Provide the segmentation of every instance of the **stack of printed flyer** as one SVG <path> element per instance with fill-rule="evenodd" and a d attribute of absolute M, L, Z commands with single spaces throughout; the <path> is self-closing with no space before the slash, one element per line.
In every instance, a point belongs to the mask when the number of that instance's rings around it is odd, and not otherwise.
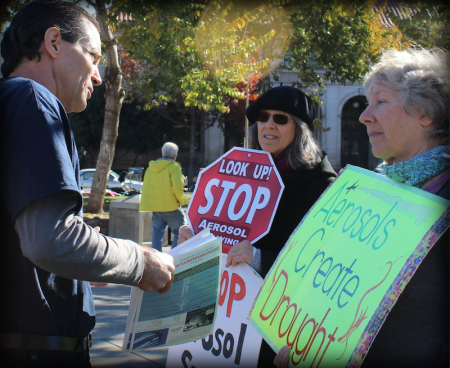
<path fill-rule="evenodd" d="M 173 258 L 176 267 L 172 287 L 167 293 L 161 294 L 157 291 L 145 292 L 135 287 L 132 289 L 125 333 L 122 348 L 123 352 L 146 348 L 171 346 L 202 339 L 212 333 L 216 317 L 222 257 L 222 238 L 217 238 L 210 233 L 209 229 L 205 229 L 185 242 L 168 252 Z"/>

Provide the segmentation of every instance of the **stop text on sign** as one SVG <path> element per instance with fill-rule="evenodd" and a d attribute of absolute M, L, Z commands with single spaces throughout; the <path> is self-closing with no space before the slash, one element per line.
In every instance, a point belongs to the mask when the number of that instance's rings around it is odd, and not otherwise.
<path fill-rule="evenodd" d="M 194 234 L 207 228 L 216 236 L 222 237 L 224 251 L 227 252 L 227 247 L 234 245 L 244 240 L 255 242 L 268 232 L 284 186 L 270 154 L 259 150 L 246 149 L 235 147 L 200 172 L 194 193 L 187 211 L 187 217 Z"/>
<path fill-rule="evenodd" d="M 206 206 L 199 206 L 198 212 L 201 216 L 209 212 L 214 203 L 214 197 L 211 191 L 212 187 L 218 188 L 220 186 L 223 190 L 213 215 L 215 218 L 220 216 L 225 203 L 228 203 L 227 214 L 227 218 L 232 221 L 236 221 L 241 219 L 250 207 L 244 223 L 249 224 L 251 223 L 255 214 L 256 210 L 263 209 L 269 201 L 270 197 L 270 190 L 266 187 L 258 186 L 254 197 L 252 187 L 248 184 L 242 184 L 236 188 L 237 183 L 230 181 L 220 181 L 219 179 L 213 178 L 206 184 L 204 195 L 207 201 Z M 242 194 L 244 196 L 242 206 L 237 206 L 238 201 Z"/>

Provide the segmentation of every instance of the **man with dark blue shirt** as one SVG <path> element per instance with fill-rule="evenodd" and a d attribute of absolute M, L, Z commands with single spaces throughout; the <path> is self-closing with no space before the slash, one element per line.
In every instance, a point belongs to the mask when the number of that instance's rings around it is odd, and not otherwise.
<path fill-rule="evenodd" d="M 89 367 L 88 336 L 96 322 L 91 291 L 88 281 L 119 283 L 136 286 L 146 291 L 157 290 L 164 292 L 170 288 L 174 269 L 172 257 L 152 249 L 143 248 L 131 241 L 106 237 L 83 223 L 81 218 L 82 198 L 80 193 L 78 156 L 67 113 L 83 111 L 93 91 L 93 87 L 102 84 L 98 69 L 101 47 L 98 23 L 91 15 L 72 3 L 54 0 L 33 1 L 21 9 L 5 32 L 1 46 L 3 79 L 0 79 L 0 164 L 6 174 L 0 182 L 1 243 L 0 252 L 0 272 L 2 295 L 2 304 L 0 334 L 0 358 L 3 366 L 64 367 Z"/>

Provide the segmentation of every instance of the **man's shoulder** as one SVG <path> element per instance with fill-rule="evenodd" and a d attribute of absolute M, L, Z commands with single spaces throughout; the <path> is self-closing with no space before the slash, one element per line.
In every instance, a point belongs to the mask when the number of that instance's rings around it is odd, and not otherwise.
<path fill-rule="evenodd" d="M 19 77 L 15 77 L 11 78 L 4 78 L 0 80 L 0 106 L 2 106 L 2 110 L 11 112 L 16 115 L 16 119 L 30 115 L 40 111 L 49 113 L 57 118 L 60 116 L 60 110 L 62 106 L 57 98 L 44 86 L 30 79 Z"/>
<path fill-rule="evenodd" d="M 55 97 L 47 88 L 42 85 L 31 79 L 20 77 L 8 77 L 0 79 L 1 95 L 9 95 L 17 93 L 30 93 L 41 95 L 50 95 L 50 97 Z"/>
<path fill-rule="evenodd" d="M 32 85 L 31 80 L 23 78 L 4 78 L 0 80 L 0 104 L 9 104 L 20 99 L 28 99 L 32 94 L 33 89 Z"/>
<path fill-rule="evenodd" d="M 167 170 L 172 171 L 178 169 L 182 170 L 181 169 L 181 164 L 175 161 L 163 158 L 160 158 L 160 159 L 153 161 L 150 162 L 149 166 L 152 172 L 158 173 L 166 169 Z"/>
<path fill-rule="evenodd" d="M 180 173 L 181 175 L 181 164 L 178 162 L 174 161 L 170 166 L 170 168 L 172 171 L 173 172 Z"/>

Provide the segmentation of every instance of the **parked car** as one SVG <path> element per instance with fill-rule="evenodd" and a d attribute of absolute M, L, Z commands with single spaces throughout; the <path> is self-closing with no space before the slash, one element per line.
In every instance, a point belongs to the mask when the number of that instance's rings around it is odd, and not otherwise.
<path fill-rule="evenodd" d="M 80 170 L 80 182 L 82 189 L 90 189 L 92 185 L 93 180 L 96 169 L 92 168 L 87 168 L 89 169 L 84 169 Z M 119 181 L 119 175 L 115 172 L 111 170 L 109 176 L 107 184 L 107 189 L 115 191 L 119 193 L 123 192 L 125 189 L 125 184 Z"/>

